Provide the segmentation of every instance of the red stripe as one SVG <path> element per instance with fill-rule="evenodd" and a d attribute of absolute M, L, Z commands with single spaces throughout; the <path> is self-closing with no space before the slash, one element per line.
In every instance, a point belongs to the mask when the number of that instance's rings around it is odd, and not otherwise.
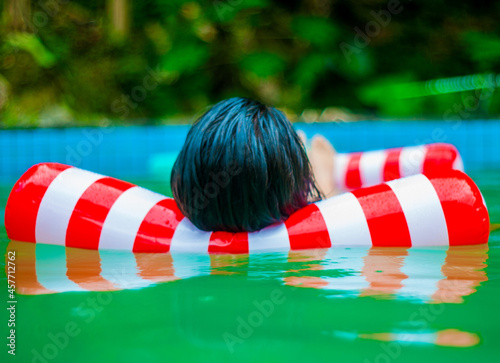
<path fill-rule="evenodd" d="M 249 262 L 249 254 L 210 254 L 210 274 L 213 275 L 247 275 L 247 269 Z M 236 270 L 235 267 L 239 267 Z"/>
<path fill-rule="evenodd" d="M 289 217 L 285 223 L 289 235 L 290 247 L 293 250 L 317 248 L 327 248 L 331 247 L 331 243 L 326 224 L 322 215 L 318 207 L 314 204 L 310 204 L 304 208 L 300 209 Z"/>
<path fill-rule="evenodd" d="M 180 222 L 184 217 L 178 208 L 176 202 L 171 198 L 167 198 L 156 204 L 148 213 L 141 224 L 134 243 L 133 252 L 156 252 L 160 253 L 169 251 L 172 238 L 177 227 Z"/>
<path fill-rule="evenodd" d="M 212 233 L 210 238 L 208 252 L 211 253 L 228 253 L 239 254 L 241 253 L 246 254 L 249 252 L 248 239 L 248 232 L 242 232 L 234 233 L 228 232 L 219 231 Z"/>
<path fill-rule="evenodd" d="M 401 151 L 402 153 L 402 148 L 398 148 L 392 149 L 387 150 L 387 158 L 384 166 L 383 175 L 383 180 L 388 181 L 400 178 L 401 177 L 400 172 L 400 162 L 399 162 Z"/>
<path fill-rule="evenodd" d="M 361 187 L 362 185 L 359 165 L 362 153 L 351 153 L 349 161 L 347 167 L 345 184 L 348 189 L 356 189 Z"/>
<path fill-rule="evenodd" d="M 404 264 L 404 260 L 408 253 L 408 249 L 400 248 L 393 249 L 391 248 L 371 248 L 368 253 L 364 258 L 364 264 L 361 273 L 370 284 L 369 288 L 363 290 L 360 296 L 381 295 L 385 295 L 394 294 L 404 286 L 403 281 L 409 277 L 401 271 Z"/>
<path fill-rule="evenodd" d="M 98 249 L 100 236 L 103 224 L 112 206 L 121 194 L 126 190 L 134 186 L 133 184 L 108 177 L 95 181 L 83 194 L 76 205 L 69 222 L 66 237 L 66 246 L 87 249 Z"/>
<path fill-rule="evenodd" d="M 91 250 L 67 248 L 66 251 L 66 262 L 67 270 L 66 274 L 69 279 L 77 284 L 85 290 L 94 291 L 106 291 L 117 290 L 114 284 L 101 276 L 101 260 L 99 251 L 95 250 Z"/>
<path fill-rule="evenodd" d="M 172 256 L 164 253 L 160 254 L 154 253 L 155 254 L 145 253 L 137 253 L 134 254 L 136 261 L 139 276 L 143 279 L 146 279 L 155 282 L 164 282 L 178 280 L 179 278 L 175 276 L 175 273 Z"/>
<path fill-rule="evenodd" d="M 487 209 L 483 202 L 481 194 L 478 188 L 472 180 L 465 173 L 455 170 L 450 170 L 441 176 L 433 177 L 428 177 L 434 187 L 441 202 L 447 225 L 450 245 L 467 245 L 488 243 L 489 234 L 489 218 Z"/>
<path fill-rule="evenodd" d="M 372 241 L 372 245 L 376 247 L 381 246 L 389 246 L 411 247 L 411 240 L 406 220 L 400 204 L 395 194 L 389 186 L 385 184 L 381 184 L 368 188 L 359 189 L 353 192 L 361 206 L 366 217 Z"/>
<path fill-rule="evenodd" d="M 71 166 L 54 163 L 45 163 L 33 166 L 27 171 L 23 175 L 14 186 L 8 199 L 5 214 L 5 225 L 9 239 L 19 241 L 32 242 L 36 242 L 35 233 L 37 215 L 41 201 L 47 189 L 54 179 L 63 171 Z"/>
<path fill-rule="evenodd" d="M 447 144 L 431 144 L 426 146 L 426 153 L 423 166 L 423 172 L 424 174 L 436 172 L 436 171 L 449 170 L 453 168 L 453 164 L 456 159 L 458 155 L 458 151 L 453 145 Z"/>

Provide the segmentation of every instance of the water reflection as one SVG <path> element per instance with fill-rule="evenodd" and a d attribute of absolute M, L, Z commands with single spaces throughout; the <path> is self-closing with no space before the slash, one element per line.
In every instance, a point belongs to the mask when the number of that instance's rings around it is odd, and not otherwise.
<path fill-rule="evenodd" d="M 284 278 L 285 284 L 299 287 L 335 290 L 349 290 L 359 296 L 372 296 L 379 299 L 387 299 L 400 297 L 420 299 L 435 303 L 463 303 L 463 297 L 473 294 L 480 283 L 488 280 L 485 269 L 488 256 L 488 245 L 477 245 L 475 246 L 457 246 L 444 249 L 375 248 L 365 249 L 331 249 L 324 252 L 324 257 L 316 252 L 304 251 L 290 253 L 289 262 L 297 262 L 302 261 L 303 266 L 300 270 L 300 276 L 288 276 Z M 348 273 L 344 276 L 328 277 L 329 271 L 340 269 Z M 322 276 L 318 276 L 317 270 L 325 271 Z"/>
<path fill-rule="evenodd" d="M 353 332 L 335 331 L 330 334 L 337 338 L 348 340 L 355 340 L 359 339 L 368 340 L 372 340 L 384 342 L 395 342 L 399 343 L 403 346 L 414 345 L 433 345 L 449 347 L 460 347 L 462 348 L 474 346 L 480 343 L 480 339 L 477 334 L 456 329 L 443 329 L 445 330 L 423 332 L 397 331 L 385 333 L 364 333 L 360 334 Z"/>
<path fill-rule="evenodd" d="M 488 245 L 454 247 L 446 249 L 369 248 L 335 248 L 257 255 L 138 254 L 118 251 L 95 251 L 11 241 L 7 250 L 16 251 L 16 288 L 18 293 L 31 295 L 73 291 L 106 291 L 132 289 L 204 275 L 239 275 L 249 279 L 280 280 L 284 285 L 302 288 L 311 288 L 323 290 L 331 297 L 359 296 L 381 299 L 409 298 L 434 303 L 462 303 L 463 297 L 473 294 L 480 283 L 488 280 L 485 270 L 488 253 Z"/>

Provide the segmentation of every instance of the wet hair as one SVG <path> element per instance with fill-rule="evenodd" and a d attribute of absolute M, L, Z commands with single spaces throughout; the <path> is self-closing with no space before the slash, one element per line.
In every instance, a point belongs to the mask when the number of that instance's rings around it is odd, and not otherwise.
<path fill-rule="evenodd" d="M 231 98 L 218 103 L 201 116 L 193 125 L 188 133 L 187 138 L 172 170 L 171 179 L 172 192 L 179 208 L 199 229 L 209 231 L 225 231 L 234 232 L 259 230 L 276 222 L 286 220 L 292 213 L 313 201 L 321 199 L 321 194 L 315 184 L 309 161 L 304 147 L 290 122 L 282 112 L 257 101 L 245 98 Z"/>

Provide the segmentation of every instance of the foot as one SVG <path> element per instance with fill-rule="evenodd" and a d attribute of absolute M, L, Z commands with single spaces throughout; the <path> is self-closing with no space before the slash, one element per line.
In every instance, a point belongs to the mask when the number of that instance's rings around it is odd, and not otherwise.
<path fill-rule="evenodd" d="M 336 152 L 331 143 L 324 137 L 320 135 L 315 135 L 312 139 L 310 149 L 308 150 L 308 154 L 317 186 L 324 196 L 327 198 L 337 194 L 334 181 L 334 161 Z"/>
<path fill-rule="evenodd" d="M 300 130 L 297 130 L 297 135 L 298 135 L 300 140 L 306 150 L 307 144 L 307 137 L 304 131 Z"/>

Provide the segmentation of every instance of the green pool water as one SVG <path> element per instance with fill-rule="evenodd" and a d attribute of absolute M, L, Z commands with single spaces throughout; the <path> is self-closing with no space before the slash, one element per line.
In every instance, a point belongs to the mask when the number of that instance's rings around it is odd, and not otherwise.
<path fill-rule="evenodd" d="M 500 308 L 500 229 L 491 233 L 489 247 L 406 249 L 381 249 L 341 248 L 328 251 L 312 251 L 289 255 L 276 253 L 236 257 L 227 256 L 207 262 L 206 257 L 193 255 L 178 257 L 184 266 L 174 273 L 180 278 L 143 287 L 135 283 L 128 271 L 119 270 L 125 287 L 118 291 L 91 291 L 15 296 L 16 356 L 8 354 L 9 301 L 4 258 L 2 271 L 0 324 L 2 328 L 1 362 L 203 362 L 207 361 L 268 362 L 304 361 L 333 362 L 497 362 L 500 356 Z M 481 188 L 489 208 L 492 223 L 500 223 L 500 172 L 484 172 L 471 174 Z M 10 186 L 0 186 L 0 212 L 4 209 Z M 158 184 L 139 181 L 141 185 L 166 194 L 167 188 Z M 3 224 L 0 228 L 0 247 L 6 252 L 8 241 Z M 50 246 L 43 253 L 60 253 L 60 247 Z M 56 280 L 58 271 L 47 269 Z M 129 257 L 113 256 L 119 262 Z"/>

